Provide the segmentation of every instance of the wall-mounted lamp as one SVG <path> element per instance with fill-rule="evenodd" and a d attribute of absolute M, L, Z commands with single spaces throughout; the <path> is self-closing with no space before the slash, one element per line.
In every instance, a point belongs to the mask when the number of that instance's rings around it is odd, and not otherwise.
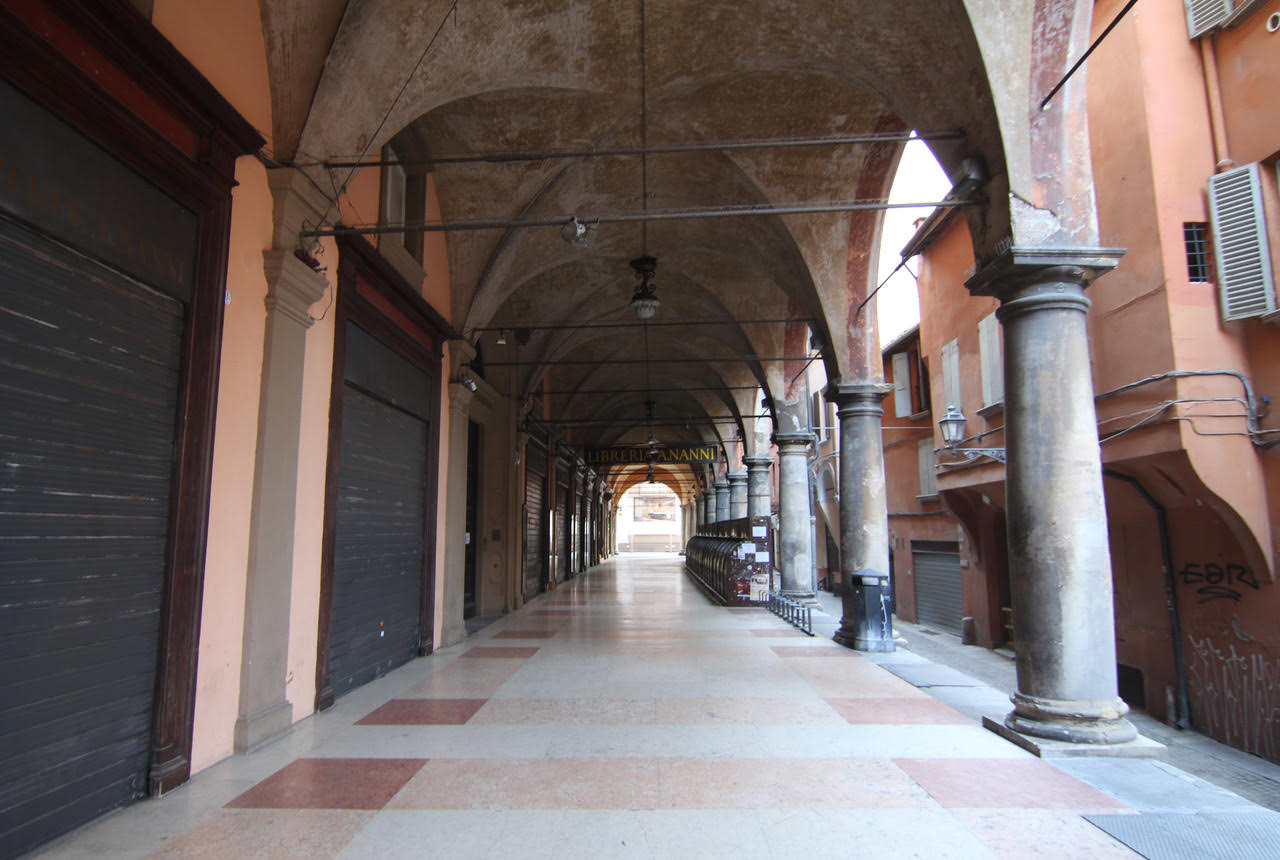
<path fill-rule="evenodd" d="M 473 377 L 466 373 L 459 375 L 457 382 L 470 391 L 474 393 L 477 389 L 477 384 Z"/>
<path fill-rule="evenodd" d="M 942 418 L 938 422 L 945 446 L 951 454 L 964 456 L 966 462 L 974 460 L 981 456 L 985 456 L 1002 463 L 1006 463 L 1006 448 L 960 448 L 959 444 L 963 441 L 967 420 L 958 407 L 950 405 Z"/>
<path fill-rule="evenodd" d="M 507 341 L 508 331 L 505 329 L 500 329 L 497 336 L 495 341 L 497 345 L 506 345 Z"/>
<path fill-rule="evenodd" d="M 579 221 L 575 215 L 561 227 L 561 237 L 565 242 L 575 246 L 583 246 L 589 242 L 592 226 Z"/>

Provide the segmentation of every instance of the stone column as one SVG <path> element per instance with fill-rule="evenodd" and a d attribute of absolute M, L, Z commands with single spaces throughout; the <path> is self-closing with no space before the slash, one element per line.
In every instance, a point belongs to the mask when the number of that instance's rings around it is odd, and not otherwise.
<path fill-rule="evenodd" d="M 446 510 L 457 515 L 445 516 L 445 546 L 442 619 L 439 647 L 447 647 L 466 638 L 464 611 L 466 532 L 465 520 L 469 410 L 475 391 L 463 382 L 469 364 L 475 357 L 475 349 L 463 340 L 453 340 L 449 342 L 451 372 L 449 385 L 448 444 L 445 497 Z"/>
<path fill-rule="evenodd" d="M 888 607 L 890 594 L 889 567 L 888 517 L 881 428 L 882 400 L 892 388 L 876 382 L 849 382 L 830 384 L 825 393 L 828 400 L 836 403 L 840 432 L 839 471 L 840 566 L 843 582 L 849 584 L 844 596 L 841 624 L 833 639 L 843 645 L 862 651 L 885 652 L 894 651 L 892 622 Z"/>
<path fill-rule="evenodd" d="M 810 494 L 807 457 L 808 450 L 813 440 L 812 434 L 808 431 L 775 434 L 774 441 L 779 450 L 779 472 L 780 494 L 779 507 L 778 566 L 781 572 L 781 593 L 796 600 L 809 601 L 816 599 L 811 586 L 812 572 L 809 526 L 810 514 Z"/>
<path fill-rule="evenodd" d="M 730 519 L 740 519 L 747 517 L 748 507 L 748 476 L 746 472 L 728 474 L 730 501 Z"/>
<path fill-rule="evenodd" d="M 770 470 L 773 460 L 769 457 L 751 457 L 743 459 L 748 471 L 748 498 L 747 515 L 753 517 L 767 517 L 771 515 L 772 507 L 770 480 Z"/>
<path fill-rule="evenodd" d="M 1085 288 L 1098 274 L 1115 266 L 1122 252 L 1110 249 L 1035 249 L 1014 247 L 978 272 L 966 285 L 976 295 L 995 295 L 1001 303 L 998 313 L 1004 332 L 1006 479 L 1008 558 L 1017 649 L 1018 690 L 1005 725 L 1016 731 L 1044 738 L 1083 743 L 1117 743 L 1136 738 L 1136 729 L 1124 717 L 1129 708 L 1117 695 L 1112 583 L 1100 456 L 1087 341 Z"/>
<path fill-rule="evenodd" d="M 703 522 L 705 508 L 701 493 L 694 491 L 691 504 L 693 509 L 694 523 L 695 529 L 701 526 Z"/>
<path fill-rule="evenodd" d="M 264 251 L 264 270 L 267 280 L 266 317 L 250 527 L 238 711 L 233 733 L 235 752 L 247 752 L 285 733 L 292 726 L 292 705 L 286 698 L 286 691 L 302 405 L 307 330 L 315 323 L 307 309 L 322 298 L 328 286 L 325 276 L 314 271 L 293 253 L 301 223 L 308 219 L 317 224 L 327 206 L 301 174 L 291 169 L 269 172 L 274 205 L 276 250 Z"/>
<path fill-rule="evenodd" d="M 715 494 L 715 522 L 727 521 L 730 517 L 729 492 L 729 485 L 727 481 L 718 481 L 714 484 Z"/>
<path fill-rule="evenodd" d="M 704 497 L 704 524 L 711 524 L 716 522 L 716 495 L 713 487 L 708 487 Z"/>

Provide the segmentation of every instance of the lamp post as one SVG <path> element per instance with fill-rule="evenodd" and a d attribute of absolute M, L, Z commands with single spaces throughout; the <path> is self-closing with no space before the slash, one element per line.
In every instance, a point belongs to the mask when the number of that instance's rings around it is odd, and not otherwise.
<path fill-rule="evenodd" d="M 960 448 L 959 444 L 963 441 L 967 419 L 957 406 L 949 405 L 945 414 L 938 422 L 944 443 L 949 452 L 965 456 L 964 462 L 970 462 L 981 456 L 985 456 L 1002 463 L 1006 463 L 1006 448 Z"/>

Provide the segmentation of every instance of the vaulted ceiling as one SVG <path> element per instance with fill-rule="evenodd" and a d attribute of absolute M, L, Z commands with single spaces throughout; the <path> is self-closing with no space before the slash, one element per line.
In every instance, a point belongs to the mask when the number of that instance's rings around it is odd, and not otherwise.
<path fill-rule="evenodd" d="M 1013 0 L 814 0 L 792 3 L 635 0 L 260 0 L 273 83 L 274 153 L 279 161 L 313 165 L 339 157 L 375 157 L 392 137 L 411 135 L 429 155 L 444 222 L 490 219 L 504 226 L 447 233 L 452 322 L 483 351 L 489 380 L 516 399 L 550 391 L 541 405 L 574 444 L 643 442 L 644 401 L 654 400 L 655 432 L 664 443 L 753 440 L 762 389 L 769 409 L 796 411 L 805 393 L 794 382 L 813 329 L 830 377 L 853 376 L 877 364 L 872 312 L 853 313 L 875 273 L 877 212 L 834 212 L 638 221 L 608 219 L 648 212 L 798 204 L 886 197 L 901 142 L 763 148 L 458 163 L 448 158 L 461 154 L 596 151 L 718 142 L 884 134 L 915 130 L 957 133 L 931 145 L 946 169 L 977 155 L 987 167 L 992 205 L 967 212 L 978 247 L 990 247 L 1010 233 L 1009 176 L 996 104 L 1025 90 L 1025 80 L 1001 82 L 987 67 L 1000 62 L 1026 77 L 1031 19 Z M 636 281 L 627 263 L 644 252 L 657 258 L 656 289 L 662 307 L 647 326 L 627 307 Z M 511 221 L 568 219 L 601 222 L 581 247 L 561 240 L 558 226 L 511 226 Z M 992 30 L 1008 42 L 993 50 Z M 496 329 L 512 330 L 500 346 Z"/>

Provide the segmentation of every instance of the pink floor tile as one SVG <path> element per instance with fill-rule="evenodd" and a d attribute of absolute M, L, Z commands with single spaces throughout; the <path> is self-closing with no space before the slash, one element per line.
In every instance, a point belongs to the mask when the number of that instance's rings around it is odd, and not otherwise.
<path fill-rule="evenodd" d="M 463 658 L 509 658 L 530 658 L 540 650 L 536 647 L 486 647 L 480 646 L 472 648 L 459 656 Z"/>
<path fill-rule="evenodd" d="M 610 726 L 631 725 L 651 725 L 657 722 L 658 703 L 651 699 L 491 699 L 470 721 L 471 725 L 493 724 L 498 725 L 598 725 Z"/>
<path fill-rule="evenodd" d="M 867 725 L 956 725 L 973 723 L 970 719 L 939 701 L 931 698 L 906 699 L 902 698 L 836 698 L 826 700 L 848 723 Z"/>
<path fill-rule="evenodd" d="M 229 808 L 322 809 L 376 810 L 381 808 L 427 763 L 426 759 L 372 759 L 316 758 L 296 760 L 227 804 Z"/>
<path fill-rule="evenodd" d="M 652 809 L 658 807 L 659 789 L 657 760 L 605 759 L 554 759 L 444 760 L 434 760 L 421 770 L 387 806 L 391 809 Z"/>
<path fill-rule="evenodd" d="M 841 808 L 937 808 L 926 793 L 886 759 L 790 759 L 715 758 L 711 759 L 659 759 L 664 808 L 790 809 Z"/>
<path fill-rule="evenodd" d="M 894 759 L 894 763 L 900 767 L 946 808 L 1071 809 L 1083 810 L 1128 808 L 1121 803 L 1043 761 L 1023 759 Z"/>
<path fill-rule="evenodd" d="M 808 639 L 800 631 L 794 628 L 788 627 L 786 628 L 753 628 L 749 630 L 750 634 L 756 637 L 765 638 L 785 638 L 802 637 Z"/>
<path fill-rule="evenodd" d="M 789 658 L 828 657 L 841 657 L 846 658 L 852 655 L 852 652 L 838 645 L 805 645 L 771 646 L 771 650 L 780 657 Z"/>
<path fill-rule="evenodd" d="M 355 725 L 465 725 L 488 699 L 409 698 L 391 700 L 359 720 Z"/>
<path fill-rule="evenodd" d="M 492 637 L 494 639 L 548 639 L 554 637 L 559 632 L 559 628 L 554 629 L 510 629 L 499 632 Z"/>
<path fill-rule="evenodd" d="M 293 809 L 223 809 L 206 818 L 146 857 L 168 860 L 239 860 L 252 857 L 270 858 L 282 860 L 309 860 L 333 857 L 377 814 L 372 811 Z"/>

